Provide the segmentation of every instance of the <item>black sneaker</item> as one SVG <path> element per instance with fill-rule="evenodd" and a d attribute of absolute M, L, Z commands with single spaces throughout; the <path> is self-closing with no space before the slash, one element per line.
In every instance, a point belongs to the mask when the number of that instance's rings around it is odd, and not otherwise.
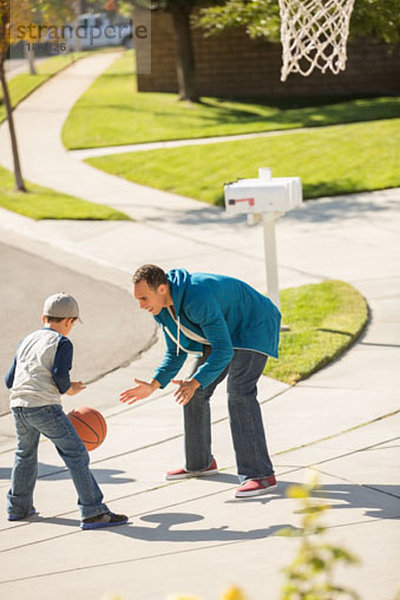
<path fill-rule="evenodd" d="M 82 530 L 96 529 L 116 526 L 124 524 L 128 522 L 128 516 L 125 515 L 115 514 L 111 512 L 107 512 L 96 516 L 88 518 L 82 520 L 80 526 Z"/>

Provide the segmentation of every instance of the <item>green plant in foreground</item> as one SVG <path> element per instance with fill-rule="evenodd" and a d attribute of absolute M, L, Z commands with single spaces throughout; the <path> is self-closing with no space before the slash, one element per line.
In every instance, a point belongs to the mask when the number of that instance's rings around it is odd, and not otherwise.
<path fill-rule="evenodd" d="M 352 554 L 340 546 L 320 541 L 320 536 L 327 530 L 320 522 L 321 515 L 330 507 L 326 504 L 314 500 L 313 495 L 318 489 L 317 480 L 313 479 L 310 483 L 302 486 L 291 486 L 286 494 L 290 497 L 299 499 L 301 506 L 302 520 L 300 534 L 298 530 L 286 529 L 280 531 L 278 535 L 295 536 L 301 536 L 301 542 L 297 554 L 292 562 L 283 569 L 286 579 L 281 591 L 280 600 L 340 600 L 359 599 L 358 593 L 346 587 L 338 585 L 334 582 L 334 568 L 340 564 L 350 565 L 358 563 L 358 559 Z"/>
<path fill-rule="evenodd" d="M 236 586 L 232 586 L 220 596 L 220 600 L 246 600 L 246 597 L 240 589 Z M 184 595 L 176 595 L 172 596 L 168 596 L 167 600 L 200 600 L 195 597 Z"/>
<path fill-rule="evenodd" d="M 334 569 L 340 564 L 350 565 L 359 563 L 357 558 L 343 547 L 319 540 L 326 530 L 320 519 L 322 514 L 329 509 L 329 505 L 318 500 L 314 496 L 320 487 L 315 476 L 309 483 L 302 485 L 293 485 L 288 488 L 287 497 L 299 499 L 301 507 L 299 511 L 302 515 L 301 529 L 286 528 L 279 530 L 276 535 L 290 537 L 302 537 L 297 554 L 291 563 L 283 569 L 285 576 L 285 581 L 278 600 L 360 600 L 359 594 L 349 588 L 334 583 Z M 231 587 L 221 596 L 221 600 L 246 600 L 246 597 L 238 587 Z M 169 596 L 167 600 L 199 600 L 192 596 L 182 595 Z"/>

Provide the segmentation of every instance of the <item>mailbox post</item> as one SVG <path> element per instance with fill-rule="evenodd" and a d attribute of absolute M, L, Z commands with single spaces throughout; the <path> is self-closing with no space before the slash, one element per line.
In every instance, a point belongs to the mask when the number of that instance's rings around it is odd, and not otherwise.
<path fill-rule="evenodd" d="M 275 304 L 280 307 L 275 228 L 275 221 L 281 215 L 302 204 L 302 185 L 299 177 L 272 178 L 271 168 L 259 168 L 259 178 L 249 179 L 242 179 L 224 186 L 226 211 L 233 214 L 247 213 L 260 221 L 262 217 L 264 232 L 264 242 L 267 288 L 268 295 Z"/>

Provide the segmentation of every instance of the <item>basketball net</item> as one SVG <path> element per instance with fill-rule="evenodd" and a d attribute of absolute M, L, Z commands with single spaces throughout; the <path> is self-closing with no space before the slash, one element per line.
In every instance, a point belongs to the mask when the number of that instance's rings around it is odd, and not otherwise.
<path fill-rule="evenodd" d="M 281 40 L 283 48 L 282 57 L 281 81 L 285 81 L 291 72 L 296 72 L 307 77 L 316 67 L 324 73 L 328 68 L 335 74 L 345 69 L 346 59 L 346 46 L 349 30 L 349 26 L 354 0 L 279 0 L 281 24 Z"/>

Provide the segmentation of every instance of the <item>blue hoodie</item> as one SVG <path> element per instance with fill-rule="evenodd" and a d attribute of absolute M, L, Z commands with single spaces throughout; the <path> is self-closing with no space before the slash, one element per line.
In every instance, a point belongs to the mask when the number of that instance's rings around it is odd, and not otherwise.
<path fill-rule="evenodd" d="M 271 301 L 244 282 L 231 277 L 204 273 L 190 273 L 184 269 L 173 269 L 166 274 L 169 284 L 176 317 L 165 307 L 154 318 L 162 326 L 167 347 L 162 363 L 155 373 L 154 378 L 164 387 L 175 377 L 189 354 L 202 355 L 203 344 L 206 340 L 212 346 L 212 351 L 208 358 L 192 376 L 205 388 L 213 382 L 232 360 L 235 348 L 251 350 L 277 358 L 281 316 L 279 310 Z M 198 340 L 191 339 L 182 329 L 191 331 Z"/>

